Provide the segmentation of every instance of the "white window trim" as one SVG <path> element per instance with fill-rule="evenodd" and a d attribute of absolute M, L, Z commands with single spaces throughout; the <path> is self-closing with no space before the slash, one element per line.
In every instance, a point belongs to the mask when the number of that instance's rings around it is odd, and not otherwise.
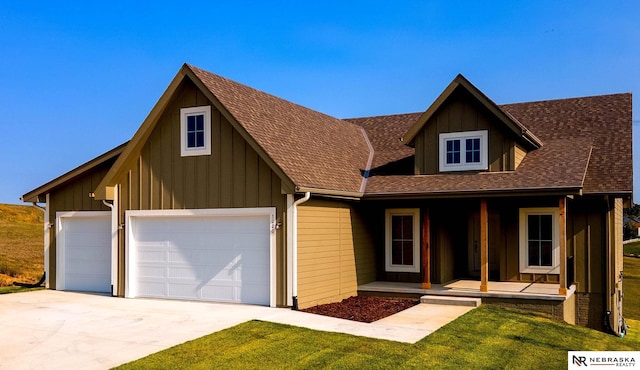
<path fill-rule="evenodd" d="M 417 208 L 411 208 L 407 209 L 386 209 L 385 214 L 385 270 L 389 272 L 412 272 L 416 273 L 420 272 L 420 210 Z M 391 243 L 391 216 L 400 216 L 403 215 L 408 215 L 413 216 L 413 265 L 398 265 L 392 264 Z"/>
<path fill-rule="evenodd" d="M 519 212 L 519 269 L 521 273 L 559 274 L 560 260 L 559 213 L 559 208 L 548 207 L 550 208 L 521 208 Z M 528 228 L 528 215 L 552 215 L 553 231 L 552 266 L 527 266 L 528 242 L 527 232 Z"/>
<path fill-rule="evenodd" d="M 488 170 L 488 130 L 479 130 L 477 131 L 456 132 L 450 133 L 443 133 L 439 135 L 439 172 L 474 170 Z M 457 139 L 462 140 L 469 139 L 473 139 L 474 138 L 480 138 L 480 162 L 467 164 L 466 161 L 466 147 L 462 141 L 460 153 L 461 159 L 461 163 L 455 164 L 446 164 L 446 140 Z"/>
<path fill-rule="evenodd" d="M 181 151 L 181 156 L 196 156 L 211 155 L 211 106 L 197 106 L 199 107 L 180 108 L 180 129 Z M 203 148 L 187 148 L 187 116 L 204 114 L 204 136 L 205 142 Z"/>

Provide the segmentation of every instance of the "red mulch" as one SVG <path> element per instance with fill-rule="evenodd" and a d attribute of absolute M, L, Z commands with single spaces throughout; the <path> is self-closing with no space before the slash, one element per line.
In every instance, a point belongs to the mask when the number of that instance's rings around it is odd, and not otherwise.
<path fill-rule="evenodd" d="M 419 299 L 378 297 L 366 296 L 355 296 L 344 299 L 340 302 L 320 305 L 301 310 L 301 311 L 311 313 L 362 322 L 370 323 L 391 315 L 411 307 L 419 303 Z"/>

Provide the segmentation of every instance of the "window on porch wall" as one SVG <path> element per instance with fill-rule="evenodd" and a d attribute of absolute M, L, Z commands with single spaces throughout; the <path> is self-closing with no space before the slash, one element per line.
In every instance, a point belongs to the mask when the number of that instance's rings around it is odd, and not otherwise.
<path fill-rule="evenodd" d="M 520 212 L 520 273 L 529 273 L 554 274 L 559 273 L 559 212 L 558 208 L 522 208 Z"/>
<path fill-rule="evenodd" d="M 420 272 L 419 249 L 419 232 L 420 228 L 419 219 L 420 214 L 419 209 L 386 209 L 385 234 L 385 263 L 386 271 L 395 272 Z"/>

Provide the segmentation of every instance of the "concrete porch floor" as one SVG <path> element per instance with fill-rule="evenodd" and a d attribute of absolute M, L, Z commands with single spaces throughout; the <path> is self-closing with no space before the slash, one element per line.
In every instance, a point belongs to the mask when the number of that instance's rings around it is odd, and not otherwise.
<path fill-rule="evenodd" d="M 562 301 L 574 294 L 575 290 L 575 284 L 568 288 L 566 297 L 558 294 L 559 284 L 539 283 L 507 282 L 489 282 L 489 292 L 480 292 L 480 282 L 475 280 L 464 280 L 460 279 L 443 284 L 432 284 L 432 289 L 422 289 L 420 283 L 407 283 L 378 281 L 365 284 L 359 286 L 357 291 L 366 293 L 408 294 L 484 298 L 510 298 L 551 300 Z"/>

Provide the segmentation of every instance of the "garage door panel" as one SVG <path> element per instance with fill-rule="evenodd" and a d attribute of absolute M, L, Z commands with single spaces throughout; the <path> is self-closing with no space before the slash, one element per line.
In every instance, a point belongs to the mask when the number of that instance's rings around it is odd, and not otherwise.
<path fill-rule="evenodd" d="M 58 258 L 62 259 L 59 263 L 62 284 L 59 288 L 66 290 L 106 292 L 111 292 L 111 224 L 110 213 L 98 214 L 94 212 L 75 212 L 58 214 L 60 225 L 59 254 Z"/>
<path fill-rule="evenodd" d="M 139 277 L 148 278 L 150 279 L 155 278 L 163 280 L 167 278 L 166 273 L 166 266 L 151 266 L 147 265 L 145 266 L 139 266 L 137 272 Z"/>
<path fill-rule="evenodd" d="M 134 237 L 130 246 L 135 256 L 136 281 L 132 282 L 137 296 L 265 304 L 270 304 L 270 216 L 266 214 L 257 216 L 170 216 L 142 216 L 132 217 L 130 236 Z M 165 286 L 161 290 L 159 284 Z"/>

